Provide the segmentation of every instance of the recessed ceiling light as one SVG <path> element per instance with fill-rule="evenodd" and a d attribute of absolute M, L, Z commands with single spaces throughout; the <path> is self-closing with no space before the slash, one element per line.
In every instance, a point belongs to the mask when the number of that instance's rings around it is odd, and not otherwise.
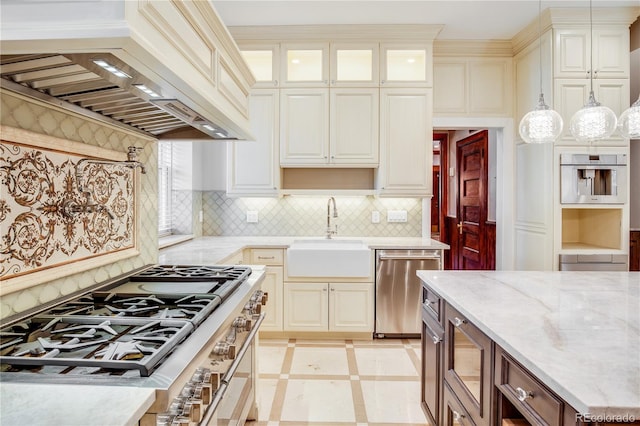
<path fill-rule="evenodd" d="M 298 64 L 300 63 L 300 59 L 293 59 L 290 61 L 294 64 Z"/>
<path fill-rule="evenodd" d="M 114 66 L 103 60 L 94 60 L 93 62 L 97 65 L 108 71 L 114 75 L 121 78 L 132 78 L 132 77 L 120 69 Z"/>
<path fill-rule="evenodd" d="M 409 58 L 408 57 L 407 62 L 411 64 L 416 62 L 415 58 Z"/>
<path fill-rule="evenodd" d="M 202 126 L 202 127 L 208 130 L 213 132 L 213 131 L 217 130 L 217 129 L 209 124 L 205 124 L 203 125 Z"/>

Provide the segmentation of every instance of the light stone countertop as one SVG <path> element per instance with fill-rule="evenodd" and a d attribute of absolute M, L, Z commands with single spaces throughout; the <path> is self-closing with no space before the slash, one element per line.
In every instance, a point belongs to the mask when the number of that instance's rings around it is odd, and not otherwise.
<path fill-rule="evenodd" d="M 150 388 L 116 387 L 107 386 L 38 384 L 28 383 L 13 383 L 1 382 L 0 387 L 0 401 L 2 408 L 0 422 L 1 426 L 21 426 L 25 425 L 38 426 L 96 426 L 137 425 L 139 420 L 155 400 L 155 390 Z"/>
<path fill-rule="evenodd" d="M 245 248 L 287 248 L 296 240 L 316 238 L 322 239 L 322 237 L 306 237 L 284 236 L 267 237 L 263 236 L 253 236 L 231 237 L 221 236 L 219 237 L 200 237 L 187 242 L 161 249 L 158 260 L 158 264 L 215 264 Z M 362 240 L 372 249 L 449 249 L 448 245 L 429 238 L 409 237 L 333 237 L 337 240 Z"/>
<path fill-rule="evenodd" d="M 418 275 L 423 281 L 557 394 L 581 414 L 602 415 L 631 415 L 640 420 L 640 272 L 536 272 L 496 271 L 418 271 Z"/>

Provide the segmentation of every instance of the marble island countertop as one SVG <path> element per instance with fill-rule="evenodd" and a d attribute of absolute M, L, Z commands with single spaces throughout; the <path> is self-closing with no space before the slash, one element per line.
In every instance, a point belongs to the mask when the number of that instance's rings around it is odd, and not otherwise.
<path fill-rule="evenodd" d="M 296 240 L 316 238 L 321 240 L 322 237 L 273 236 L 252 236 L 230 237 L 221 236 L 217 237 L 200 237 L 187 242 L 165 248 L 160 251 L 158 264 L 215 264 L 234 254 L 246 248 L 281 248 L 285 249 Z M 333 237 L 337 240 L 362 240 L 372 249 L 449 249 L 448 245 L 429 238 L 411 237 Z"/>
<path fill-rule="evenodd" d="M 630 415 L 640 419 L 640 272 L 533 272 L 495 271 L 418 271 L 418 275 L 430 287 L 544 383 L 580 413 L 598 416 Z"/>

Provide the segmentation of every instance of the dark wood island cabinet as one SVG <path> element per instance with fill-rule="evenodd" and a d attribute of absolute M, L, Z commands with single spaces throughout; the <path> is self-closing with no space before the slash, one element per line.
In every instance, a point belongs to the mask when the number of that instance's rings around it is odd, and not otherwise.
<path fill-rule="evenodd" d="M 430 424 L 450 426 L 458 425 L 489 426 L 587 426 L 640 425 L 640 419 L 634 414 L 624 415 L 620 408 L 609 415 L 596 415 L 582 414 L 560 396 L 548 385 L 518 361 L 519 354 L 514 356 L 500 346 L 498 337 L 493 339 L 464 314 L 427 282 L 423 278 L 422 333 L 422 356 L 421 395 L 422 407 Z M 631 409 L 640 412 L 640 406 Z M 441 279 L 438 285 L 445 285 Z"/>

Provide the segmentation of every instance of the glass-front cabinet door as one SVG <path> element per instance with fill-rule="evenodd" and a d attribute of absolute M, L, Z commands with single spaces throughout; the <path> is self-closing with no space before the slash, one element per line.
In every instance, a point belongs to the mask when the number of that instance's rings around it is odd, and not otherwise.
<path fill-rule="evenodd" d="M 432 51 L 432 45 L 401 45 L 381 44 L 381 51 L 382 60 L 381 73 L 381 86 L 427 87 L 431 87 L 433 78 Z"/>
<path fill-rule="evenodd" d="M 478 329 L 467 321 L 465 317 L 453 308 L 447 304 L 445 315 L 445 379 L 476 425 L 489 425 L 490 418 L 491 380 L 491 370 L 492 351 L 491 340 Z"/>
<path fill-rule="evenodd" d="M 278 75 L 280 50 L 278 45 L 243 45 L 241 47 L 241 54 L 255 77 L 256 83 L 252 88 L 273 88 L 279 85 Z"/>
<path fill-rule="evenodd" d="M 330 82 L 331 86 L 366 87 L 377 87 L 379 84 L 379 47 L 378 43 L 360 43 L 356 44 L 344 43 L 332 43 L 330 48 L 331 54 L 331 77 Z"/>
<path fill-rule="evenodd" d="M 329 83 L 329 43 L 303 43 L 305 44 L 283 43 L 281 51 L 281 61 L 282 85 L 290 87 L 328 87 Z"/>

